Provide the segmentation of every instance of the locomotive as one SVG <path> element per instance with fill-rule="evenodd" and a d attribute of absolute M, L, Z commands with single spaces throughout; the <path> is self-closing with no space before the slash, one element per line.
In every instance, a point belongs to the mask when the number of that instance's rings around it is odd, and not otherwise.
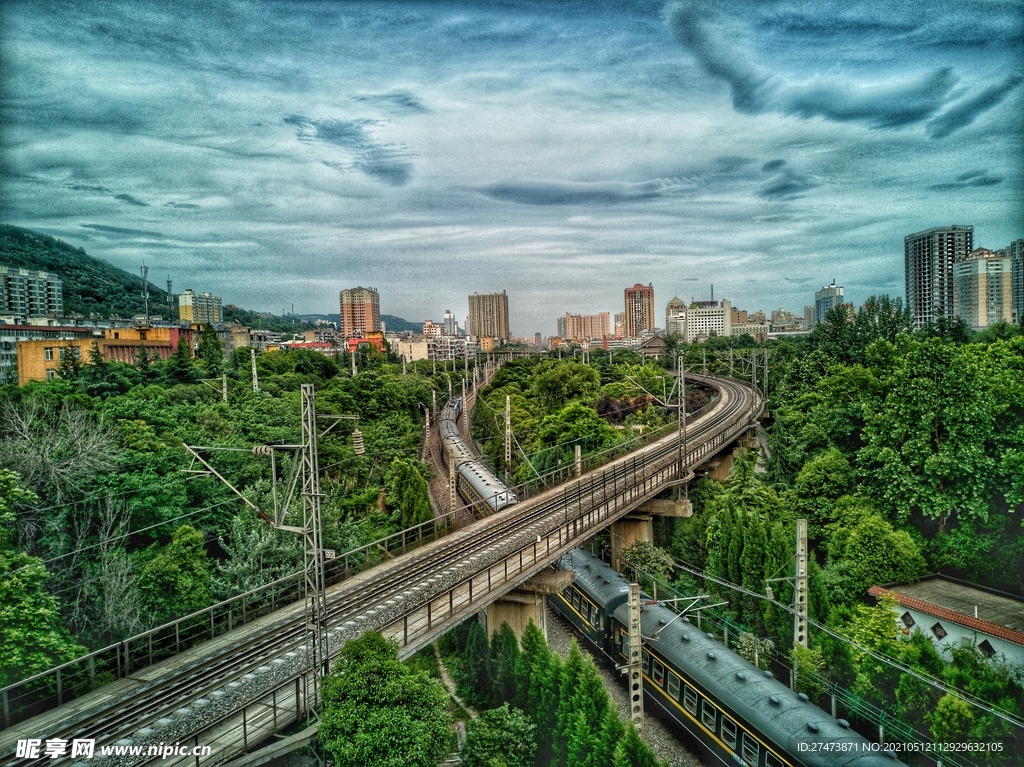
<path fill-rule="evenodd" d="M 644 699 L 690 734 L 702 747 L 706 763 L 734 767 L 891 767 L 901 764 L 894 753 L 856 733 L 845 720 L 833 718 L 813 704 L 805 694 L 794 692 L 767 672 L 758 668 L 668 608 L 641 593 L 641 620 Z M 574 583 L 549 600 L 553 608 L 568 621 L 590 649 L 619 668 L 628 664 L 628 581 L 603 561 L 583 549 L 576 549 L 559 559 L 558 567 L 576 573 Z"/>
<path fill-rule="evenodd" d="M 448 470 L 454 465 L 457 477 L 456 488 L 459 496 L 481 516 L 489 516 L 518 502 L 516 495 L 500 481 L 486 465 L 474 456 L 464 441 L 458 428 L 458 418 L 462 411 L 463 402 L 461 397 L 454 397 L 447 403 L 438 416 L 437 425 L 441 448 L 442 461 Z"/>

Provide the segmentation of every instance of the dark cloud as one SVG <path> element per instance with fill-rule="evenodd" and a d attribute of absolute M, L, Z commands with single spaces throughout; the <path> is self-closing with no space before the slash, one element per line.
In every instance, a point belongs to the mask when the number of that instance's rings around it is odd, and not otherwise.
<path fill-rule="evenodd" d="M 103 193 L 110 193 L 113 191 L 103 186 L 99 186 L 80 184 L 69 184 L 66 188 L 76 191 L 89 191 Z"/>
<path fill-rule="evenodd" d="M 772 178 L 762 184 L 759 188 L 757 193 L 760 198 L 772 200 L 786 200 L 799 197 L 820 184 L 807 175 L 787 166 L 785 160 L 777 159 L 765 163 L 762 167 L 762 171 L 774 174 Z"/>
<path fill-rule="evenodd" d="M 929 135 L 933 138 L 943 138 L 973 122 L 981 114 L 997 105 L 1024 80 L 1024 75 L 1016 71 L 999 83 L 991 85 L 972 97 L 963 99 L 930 121 L 927 126 Z"/>
<path fill-rule="evenodd" d="M 403 186 L 411 179 L 412 165 L 404 158 L 404 154 L 387 145 L 376 143 L 367 135 L 366 126 L 372 124 L 368 121 L 313 120 L 301 115 L 290 115 L 284 118 L 284 123 L 297 127 L 296 136 L 303 142 L 322 142 L 347 150 L 352 156 L 351 162 L 323 161 L 326 166 L 340 170 L 356 169 L 391 186 Z"/>
<path fill-rule="evenodd" d="M 511 180 L 494 183 L 479 187 L 479 191 L 492 199 L 528 205 L 555 205 L 610 204 L 648 200 L 663 197 L 676 186 L 660 180 L 653 180 L 636 183 L 612 182 L 578 182 L 519 180 Z"/>
<path fill-rule="evenodd" d="M 191 210 L 196 209 L 201 209 L 201 205 L 186 203 L 166 202 L 163 206 L 178 209 L 187 209 Z"/>
<path fill-rule="evenodd" d="M 164 234 L 157 232 L 97 224 L 88 224 L 82 223 L 82 227 L 100 232 L 123 236 L 164 238 Z"/>
<path fill-rule="evenodd" d="M 429 113 L 430 111 L 415 95 L 405 92 L 397 92 L 395 93 L 362 95 L 353 97 L 353 101 L 373 104 L 391 111 L 411 113 Z"/>
<path fill-rule="evenodd" d="M 981 187 L 997 185 L 1003 182 L 1003 177 L 991 175 L 987 170 L 974 170 L 962 174 L 958 176 L 952 181 L 932 185 L 928 187 L 930 190 L 939 191 L 946 191 L 970 188 L 971 187 Z"/>
<path fill-rule="evenodd" d="M 149 204 L 134 197 L 128 194 L 123 193 L 114 195 L 115 199 L 140 207 L 149 207 Z"/>
<path fill-rule="evenodd" d="M 945 136 L 969 123 L 977 114 L 998 104 L 1021 79 L 1015 75 L 935 117 L 946 105 L 958 80 L 951 67 L 942 67 L 920 76 L 868 86 L 844 80 L 820 77 L 801 84 L 788 82 L 747 58 L 740 47 L 730 42 L 730 37 L 721 32 L 722 19 L 704 3 L 672 2 L 666 7 L 665 18 L 675 38 L 694 54 L 709 74 L 730 84 L 735 110 L 749 114 L 772 112 L 809 118 L 819 117 L 838 122 L 863 122 L 877 128 L 901 127 L 930 120 L 929 133 L 934 138 Z"/>

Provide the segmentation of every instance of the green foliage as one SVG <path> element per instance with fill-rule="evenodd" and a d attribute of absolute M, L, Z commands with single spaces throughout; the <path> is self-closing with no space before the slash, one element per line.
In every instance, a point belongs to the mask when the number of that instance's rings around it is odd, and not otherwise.
<path fill-rule="evenodd" d="M 491 705 L 495 707 L 510 702 L 515 702 L 517 695 L 517 679 L 516 675 L 520 657 L 518 640 L 508 623 L 503 623 L 498 631 L 493 633 L 490 644 L 487 669 L 488 673 L 488 688 L 491 698 Z"/>
<path fill-rule="evenodd" d="M 416 460 L 394 457 L 385 479 L 386 494 L 385 501 L 389 508 L 393 509 L 397 516 L 397 524 L 400 529 L 407 529 L 433 518 L 426 475 L 429 470 L 427 466 Z"/>
<path fill-rule="evenodd" d="M 624 736 L 617 744 L 613 753 L 612 767 L 662 767 L 663 763 L 659 762 L 650 749 L 641 739 L 638 732 L 632 723 L 628 723 Z"/>
<path fill-rule="evenodd" d="M 303 557 L 301 538 L 295 534 L 277 530 L 247 510 L 236 515 L 232 520 L 228 539 L 221 538 L 220 543 L 228 558 L 217 565 L 212 577 L 211 585 L 216 599 L 223 600 L 250 590 L 301 570 Z"/>
<path fill-rule="evenodd" d="M 470 721 L 467 727 L 466 741 L 460 753 L 463 763 L 469 767 L 529 767 L 533 765 L 536 748 L 535 732 L 536 727 L 523 712 L 504 703 L 500 707 L 485 711 L 476 719 Z"/>
<path fill-rule="evenodd" d="M 451 741 L 446 693 L 440 682 L 414 672 L 398 660 L 396 646 L 375 632 L 344 645 L 323 685 L 321 703 L 320 739 L 339 767 L 434 767 L 448 751 Z"/>
<path fill-rule="evenodd" d="M 168 545 L 156 551 L 141 567 L 138 584 L 140 594 L 154 622 L 158 624 L 205 607 L 212 601 L 210 564 L 204 546 L 203 533 L 188 525 L 181 525 L 174 532 Z"/>
<path fill-rule="evenodd" d="M 46 590 L 49 573 L 41 560 L 10 548 L 10 527 L 15 518 L 14 509 L 17 505 L 30 504 L 36 500 L 35 495 L 20 484 L 18 474 L 0 468 L 0 638 L 0 686 L 8 685 L 83 654 L 85 649 L 74 642 L 61 618 L 59 601 Z"/>
<path fill-rule="evenodd" d="M 671 555 L 667 552 L 646 541 L 637 541 L 631 545 L 619 551 L 619 558 L 623 566 L 623 571 L 631 575 L 631 580 L 636 580 L 646 589 L 652 588 L 654 579 L 665 583 L 673 566 Z"/>
<path fill-rule="evenodd" d="M 221 374 L 223 363 L 223 351 L 215 329 L 210 324 L 206 324 L 201 328 L 197 356 L 207 378 L 214 378 Z"/>

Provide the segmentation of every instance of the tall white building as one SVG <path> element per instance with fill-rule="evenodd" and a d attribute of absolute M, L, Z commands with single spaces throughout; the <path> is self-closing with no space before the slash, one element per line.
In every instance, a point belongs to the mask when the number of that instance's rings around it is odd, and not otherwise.
<path fill-rule="evenodd" d="M 953 299 L 954 292 L 953 263 L 966 259 L 973 249 L 973 226 L 951 225 L 907 235 L 904 241 L 906 304 L 911 313 L 916 330 L 940 317 L 952 318 L 954 314 Z"/>
<path fill-rule="evenodd" d="M 815 324 L 820 324 L 824 322 L 830 309 L 845 303 L 844 296 L 844 287 L 835 285 L 835 279 L 829 286 L 825 286 L 820 290 L 815 292 Z"/>
<path fill-rule="evenodd" d="M 0 265 L 0 314 L 10 314 L 20 319 L 24 319 L 49 315 L 59 317 L 63 315 L 63 282 L 56 274 Z"/>
<path fill-rule="evenodd" d="M 678 335 L 688 343 L 713 336 L 732 336 L 732 307 L 730 301 L 724 300 L 720 302 L 703 302 L 699 305 L 695 304 L 677 311 L 666 319 L 666 333 Z"/>

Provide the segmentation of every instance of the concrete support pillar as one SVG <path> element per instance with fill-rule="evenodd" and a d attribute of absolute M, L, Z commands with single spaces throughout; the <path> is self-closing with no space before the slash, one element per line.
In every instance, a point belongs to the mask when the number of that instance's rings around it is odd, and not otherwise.
<path fill-rule="evenodd" d="M 652 515 L 634 512 L 612 523 L 610 528 L 611 542 L 612 567 L 618 572 L 622 572 L 623 567 L 619 557 L 619 552 L 639 541 L 653 543 L 653 534 Z"/>
<path fill-rule="evenodd" d="M 547 640 L 546 605 L 547 595 L 561 592 L 573 582 L 575 575 L 573 571 L 549 570 L 540 573 L 485 608 L 485 626 L 489 636 L 500 629 L 503 623 L 508 623 L 518 639 L 522 639 L 523 632 L 531 620 L 539 627 Z"/>

